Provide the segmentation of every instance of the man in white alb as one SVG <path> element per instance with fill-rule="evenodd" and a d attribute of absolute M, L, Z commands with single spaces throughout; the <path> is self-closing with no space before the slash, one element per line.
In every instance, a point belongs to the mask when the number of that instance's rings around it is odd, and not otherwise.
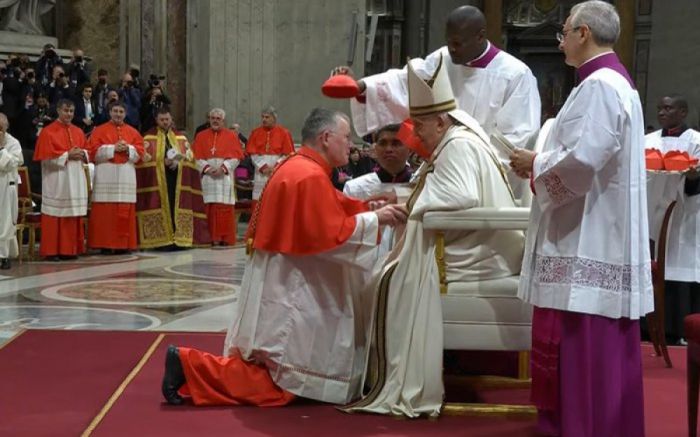
<path fill-rule="evenodd" d="M 520 149 L 511 156 L 511 165 L 520 176 L 530 177 L 535 191 L 518 296 L 534 306 L 532 333 L 532 399 L 538 409 L 538 430 L 545 435 L 583 436 L 644 436 L 644 426 L 639 318 L 653 310 L 653 302 L 648 237 L 644 147 L 644 120 L 639 96 L 629 75 L 612 49 L 620 33 L 620 21 L 615 7 L 605 1 L 587 1 L 574 6 L 558 37 L 567 64 L 576 67 L 580 83 L 573 90 L 554 121 L 541 154 Z"/>
<path fill-rule="evenodd" d="M 531 71 L 525 64 L 513 56 L 499 49 L 486 39 L 486 21 L 482 12 L 474 6 L 462 6 L 450 12 L 446 24 L 446 45 L 427 56 L 424 60 L 413 60 L 415 70 L 422 73 L 435 71 L 439 59 L 445 58 L 444 64 L 458 107 L 474 118 L 490 136 L 497 130 L 515 147 L 532 148 L 540 126 L 541 104 L 536 80 Z M 409 103 L 407 83 L 407 68 L 392 70 L 358 80 L 358 86 L 363 93 L 358 100 L 352 99 L 351 106 L 354 126 L 360 137 L 388 124 L 401 122 L 409 117 Z M 517 198 L 525 185 L 516 177 L 509 177 Z M 507 155 L 499 151 L 499 159 L 507 161 Z M 335 72 L 346 72 L 347 68 L 339 67 Z"/>

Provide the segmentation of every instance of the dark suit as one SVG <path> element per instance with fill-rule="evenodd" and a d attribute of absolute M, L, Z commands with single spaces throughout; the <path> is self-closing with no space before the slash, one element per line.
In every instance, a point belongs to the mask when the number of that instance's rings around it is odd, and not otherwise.
<path fill-rule="evenodd" d="M 91 132 L 95 125 L 95 107 L 93 103 L 91 103 L 92 107 L 92 116 L 90 117 L 93 123 L 87 126 L 83 121 L 86 117 L 86 107 L 83 96 L 75 100 L 75 110 L 74 114 L 73 123 L 74 124 L 79 127 L 87 134 Z"/>

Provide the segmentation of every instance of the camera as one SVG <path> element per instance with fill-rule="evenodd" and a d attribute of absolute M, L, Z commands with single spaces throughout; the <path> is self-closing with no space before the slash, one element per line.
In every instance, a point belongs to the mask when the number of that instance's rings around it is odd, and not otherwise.
<path fill-rule="evenodd" d="M 58 77 L 61 78 L 65 77 L 65 73 L 64 72 L 60 72 L 59 74 L 58 72 Z"/>
<path fill-rule="evenodd" d="M 161 81 L 165 80 L 165 76 L 161 75 L 151 74 L 149 77 L 148 83 L 149 87 L 158 87 L 161 85 Z"/>
<path fill-rule="evenodd" d="M 26 77 L 29 79 L 34 79 L 35 77 L 35 73 L 33 71 L 29 71 L 28 73 L 27 71 Z"/>

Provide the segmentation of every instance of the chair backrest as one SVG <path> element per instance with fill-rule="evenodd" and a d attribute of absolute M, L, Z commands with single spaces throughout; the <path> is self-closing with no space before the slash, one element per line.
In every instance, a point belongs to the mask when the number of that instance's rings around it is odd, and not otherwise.
<path fill-rule="evenodd" d="M 31 191 L 29 174 L 28 167 L 22 166 L 17 169 L 20 179 L 20 183 L 17 190 L 19 199 L 28 199 L 31 203 Z"/>

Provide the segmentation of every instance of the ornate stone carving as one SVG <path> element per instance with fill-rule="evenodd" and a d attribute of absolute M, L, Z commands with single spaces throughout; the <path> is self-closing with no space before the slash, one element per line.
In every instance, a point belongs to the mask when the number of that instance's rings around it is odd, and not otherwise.
<path fill-rule="evenodd" d="M 55 6 L 57 0 L 0 0 L 0 31 L 9 31 L 23 34 L 38 35 L 46 35 L 46 32 L 42 25 L 41 16 L 52 10 Z"/>

